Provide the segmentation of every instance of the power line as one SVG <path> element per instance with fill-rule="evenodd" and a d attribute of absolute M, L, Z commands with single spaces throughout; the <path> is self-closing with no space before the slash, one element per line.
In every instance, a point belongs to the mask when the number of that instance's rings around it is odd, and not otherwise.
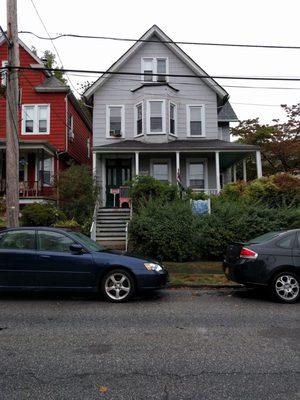
<path fill-rule="evenodd" d="M 61 64 L 62 69 L 63 67 L 63 63 L 58 51 L 58 50 L 54 43 L 52 38 L 51 38 L 49 33 L 47 29 L 45 24 L 42 19 L 33 0 L 30 0 L 35 10 L 38 17 L 46 32 L 48 36 L 48 40 L 50 40 L 55 51 Z M 66 73 L 66 76 L 70 84 L 77 93 L 80 94 L 73 84 L 71 80 Z"/>
<path fill-rule="evenodd" d="M 116 75 L 134 76 L 171 77 L 191 78 L 208 79 L 218 79 L 241 80 L 251 80 L 274 81 L 300 81 L 300 77 L 295 77 L 263 76 L 238 76 L 216 75 L 201 75 L 179 74 L 169 74 L 149 73 L 117 71 L 113 71 L 107 70 L 106 71 L 96 70 L 67 69 L 63 68 L 59 69 L 58 68 L 40 67 L 11 66 L 1 67 L 0 69 L 8 69 L 6 68 L 22 70 L 43 71 L 53 71 L 51 72 L 60 71 L 66 73 L 68 72 L 93 74 Z"/>
<path fill-rule="evenodd" d="M 68 33 L 62 33 L 55 36 L 49 37 L 44 37 L 30 31 L 19 31 L 20 34 L 30 34 L 41 40 L 49 40 L 53 41 L 62 38 L 72 38 L 89 39 L 108 40 L 115 41 L 132 42 L 155 43 L 174 44 L 187 45 L 210 46 L 229 47 L 252 48 L 278 49 L 300 50 L 300 46 L 284 45 L 277 45 L 255 44 L 226 43 L 201 42 L 187 41 L 158 40 L 126 38 L 105 36 L 87 35 L 83 35 Z"/>

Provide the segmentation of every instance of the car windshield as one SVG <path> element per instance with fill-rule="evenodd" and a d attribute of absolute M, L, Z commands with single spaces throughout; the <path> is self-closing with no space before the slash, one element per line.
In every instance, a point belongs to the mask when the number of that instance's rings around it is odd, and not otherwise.
<path fill-rule="evenodd" d="M 79 239 L 82 244 L 84 244 L 86 248 L 90 251 L 104 251 L 105 249 L 105 248 L 96 242 L 92 240 L 88 237 L 81 233 L 77 232 L 72 232 L 72 236 L 76 239 L 76 238 Z"/>
<path fill-rule="evenodd" d="M 249 244 L 258 244 L 263 243 L 269 241 L 278 236 L 283 232 L 268 232 L 268 233 L 261 235 L 253 239 L 248 241 Z"/>

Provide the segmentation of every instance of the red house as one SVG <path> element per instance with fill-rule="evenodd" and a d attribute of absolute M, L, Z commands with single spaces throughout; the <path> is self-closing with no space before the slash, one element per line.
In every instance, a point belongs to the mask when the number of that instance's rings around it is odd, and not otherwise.
<path fill-rule="evenodd" d="M 76 163 L 92 165 L 92 127 L 90 117 L 82 108 L 68 86 L 64 85 L 62 82 L 45 70 L 20 70 L 19 77 L 20 97 L 19 120 L 19 134 L 20 156 L 19 171 L 20 193 L 20 204 L 48 201 L 55 198 L 53 183 L 53 177 L 57 172 L 67 168 L 68 162 L 72 160 Z M 1 78 L 0 107 L 0 195 L 4 197 L 6 184 L 5 178 L 6 130 L 6 99 L 5 95 L 6 77 L 6 72 L 2 70 Z M 44 67 L 43 63 L 20 39 L 19 43 L 20 55 L 20 65 L 25 67 L 38 68 Z M 7 44 L 3 37 L 0 37 L 0 66 L 7 66 Z"/>

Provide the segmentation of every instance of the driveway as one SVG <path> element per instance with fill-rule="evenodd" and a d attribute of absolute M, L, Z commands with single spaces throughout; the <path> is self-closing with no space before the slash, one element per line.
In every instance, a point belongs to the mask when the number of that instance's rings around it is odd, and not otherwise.
<path fill-rule="evenodd" d="M 126 304 L 112 304 L 100 301 L 91 296 L 31 295 L 0 295 L 0 400 L 49 399 L 61 400 L 136 399 L 175 399 L 239 399 L 300 399 L 300 303 L 292 305 L 274 304 L 260 294 L 241 290 L 164 290 L 158 295 L 132 301 Z"/>

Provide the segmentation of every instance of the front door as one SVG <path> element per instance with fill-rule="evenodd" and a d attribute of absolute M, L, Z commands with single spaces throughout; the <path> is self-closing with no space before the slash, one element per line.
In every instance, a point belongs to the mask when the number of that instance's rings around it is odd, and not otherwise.
<path fill-rule="evenodd" d="M 131 159 L 107 159 L 106 162 L 106 207 L 119 207 L 119 195 L 111 193 L 111 189 L 117 189 L 131 179 Z"/>

